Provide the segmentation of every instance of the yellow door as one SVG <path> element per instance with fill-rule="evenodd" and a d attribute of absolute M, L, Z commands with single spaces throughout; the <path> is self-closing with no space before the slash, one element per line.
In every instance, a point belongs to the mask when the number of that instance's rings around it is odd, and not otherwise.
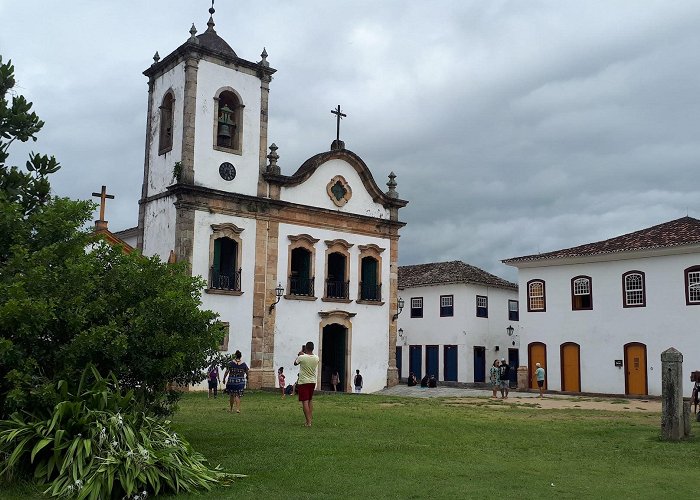
<path fill-rule="evenodd" d="M 546 363 L 546 345 L 540 342 L 530 343 L 528 350 L 528 356 L 530 380 L 530 388 L 534 389 L 538 388 L 535 375 L 536 363 L 540 363 L 545 370 L 545 377 L 547 368 Z M 547 389 L 546 377 L 544 388 Z"/>
<path fill-rule="evenodd" d="M 566 343 L 561 346 L 562 380 L 562 391 L 575 392 L 580 392 L 580 349 L 578 344 L 572 343 Z"/>
<path fill-rule="evenodd" d="M 633 395 L 647 395 L 646 365 L 646 346 L 642 344 L 634 343 L 625 346 L 625 359 L 626 381 L 626 393 Z"/>

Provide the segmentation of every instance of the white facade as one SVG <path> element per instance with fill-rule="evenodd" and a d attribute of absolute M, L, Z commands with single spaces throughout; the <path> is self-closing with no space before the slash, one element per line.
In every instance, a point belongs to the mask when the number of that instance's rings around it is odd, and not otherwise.
<path fill-rule="evenodd" d="M 634 358 L 626 359 L 625 346 L 633 343 L 640 344 L 646 352 L 646 360 L 639 358 L 640 365 L 646 365 L 644 372 L 648 394 L 661 395 L 661 353 L 670 347 L 678 349 L 684 356 L 683 379 L 689 394 L 690 386 L 690 372 L 700 368 L 700 345 L 696 332 L 700 319 L 700 307 L 686 304 L 686 287 L 684 270 L 692 266 L 700 265 L 700 247 L 628 252 L 584 258 L 555 259 L 542 262 L 518 263 L 521 312 L 520 340 L 522 345 L 521 364 L 528 364 L 528 345 L 535 342 L 546 344 L 547 385 L 550 390 L 562 390 L 561 345 L 568 342 L 578 344 L 580 351 L 580 391 L 585 392 L 619 394 L 637 392 L 627 389 L 626 374 L 634 369 Z M 623 307 L 623 273 L 638 271 L 644 275 L 645 306 Z M 572 310 L 572 278 L 578 276 L 591 277 L 592 309 Z M 528 283 L 532 280 L 543 280 L 545 284 L 546 311 L 528 312 Z"/>
<path fill-rule="evenodd" d="M 403 337 L 397 341 L 397 346 L 401 348 L 400 377 L 405 378 L 412 372 L 417 375 L 435 375 L 440 382 L 446 380 L 463 383 L 484 382 L 488 377 L 488 369 L 495 360 L 503 358 L 516 363 L 519 348 L 517 336 L 509 336 L 507 328 L 511 325 L 516 332 L 519 324 L 517 312 L 509 313 L 509 301 L 514 304 L 519 299 L 515 287 L 507 288 L 475 283 L 453 283 L 402 287 L 399 293 L 405 304 L 404 308 L 397 321 Z M 485 311 L 480 310 L 481 316 L 477 316 L 477 296 L 487 299 L 486 317 L 482 317 Z M 438 358 L 437 367 L 430 367 L 428 349 L 437 350 Z M 444 298 L 452 301 L 452 315 L 445 315 L 450 309 L 440 308 Z M 415 299 L 422 300 L 422 318 L 415 309 Z M 457 349 L 456 359 L 446 360 L 447 352 L 451 349 Z M 456 370 L 449 365 L 456 362 Z"/>
<path fill-rule="evenodd" d="M 284 365 L 288 383 L 294 383 L 298 370 L 291 365 L 303 343 L 313 341 L 322 364 L 319 370 L 318 388 L 330 383 L 330 369 L 340 368 L 342 388 L 349 391 L 353 373 L 359 369 L 363 376 L 365 392 L 372 392 L 396 382 L 395 347 L 396 324 L 390 318 L 396 307 L 396 260 L 398 253 L 398 210 L 408 202 L 398 199 L 392 176 L 388 193 L 381 192 L 364 162 L 337 142 L 330 151 L 313 156 L 291 176 L 283 175 L 277 165 L 273 146 L 267 156 L 267 113 L 269 85 L 274 72 L 265 59 L 255 63 L 241 59 L 215 32 L 210 18 L 209 29 L 151 66 L 144 74 L 149 77 L 149 110 L 144 173 L 137 242 L 144 255 L 187 262 L 193 275 L 201 276 L 207 283 L 202 295 L 203 308 L 214 310 L 228 327 L 227 343 L 221 349 L 229 353 L 239 350 L 251 368 L 250 387 L 275 387 L 277 368 Z M 220 124 L 226 122 L 222 91 L 234 103 L 235 143 L 218 143 Z M 292 286 L 306 255 L 313 274 L 302 279 L 314 281 L 310 290 Z M 161 105 L 169 92 L 172 96 L 172 121 L 168 116 L 169 105 Z M 161 145 L 165 130 L 173 139 L 169 148 Z M 284 295 L 276 305 L 275 287 L 280 283 Z M 365 275 L 373 294 L 359 289 Z"/>

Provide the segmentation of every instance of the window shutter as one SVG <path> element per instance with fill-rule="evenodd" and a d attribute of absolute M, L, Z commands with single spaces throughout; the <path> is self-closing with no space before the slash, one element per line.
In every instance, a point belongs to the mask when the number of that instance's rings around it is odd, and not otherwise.
<path fill-rule="evenodd" d="M 221 239 L 216 239 L 214 242 L 214 250 L 213 267 L 215 272 L 219 273 L 220 271 L 221 246 Z"/>

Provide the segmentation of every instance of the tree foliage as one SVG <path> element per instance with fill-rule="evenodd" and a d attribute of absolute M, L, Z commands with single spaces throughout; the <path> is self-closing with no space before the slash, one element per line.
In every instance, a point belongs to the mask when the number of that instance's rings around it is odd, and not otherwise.
<path fill-rule="evenodd" d="M 166 400 L 166 384 L 173 382 L 185 384 L 197 381 L 223 335 L 213 312 L 200 310 L 201 279 L 190 276 L 184 266 L 161 263 L 157 258 L 145 258 L 135 253 L 127 255 L 121 249 L 96 240 L 90 232 L 82 229 L 90 219 L 94 203 L 51 197 L 48 176 L 60 168 L 54 157 L 32 153 L 25 169 L 6 165 L 9 146 L 15 141 L 35 140 L 43 125 L 23 96 L 13 95 L 14 68 L 0 59 L 0 251 L 0 416 L 6 417 L 15 411 L 37 408 L 52 408 L 61 399 L 55 388 L 57 380 L 78 381 L 85 366 L 92 362 L 101 374 L 114 373 L 123 388 L 135 390 L 138 398 L 152 410 Z"/>

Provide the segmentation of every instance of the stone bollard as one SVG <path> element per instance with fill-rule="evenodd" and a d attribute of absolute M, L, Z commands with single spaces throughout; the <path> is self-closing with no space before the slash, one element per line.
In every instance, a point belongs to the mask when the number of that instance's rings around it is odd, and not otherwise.
<path fill-rule="evenodd" d="M 529 385 L 528 366 L 519 366 L 517 369 L 517 388 L 520 390 L 525 390 L 529 389 Z"/>
<path fill-rule="evenodd" d="M 681 440 L 684 436 L 685 432 L 685 425 L 683 416 L 682 375 L 682 366 L 683 356 L 679 351 L 672 347 L 661 353 L 662 369 L 662 417 L 661 421 L 662 439 L 666 440 L 675 441 Z"/>
<path fill-rule="evenodd" d="M 683 400 L 683 413 L 684 433 L 684 437 L 687 438 L 690 436 L 692 423 L 691 416 L 691 404 L 690 400 Z"/>

